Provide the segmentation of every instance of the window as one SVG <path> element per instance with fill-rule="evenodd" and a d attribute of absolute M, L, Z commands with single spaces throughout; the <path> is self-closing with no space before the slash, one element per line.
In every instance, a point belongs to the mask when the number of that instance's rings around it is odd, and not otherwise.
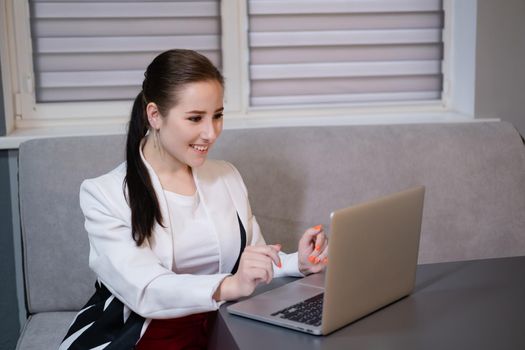
<path fill-rule="evenodd" d="M 468 116 L 473 93 L 476 0 L 346 0 L 279 0 L 178 1 L 100 0 L 0 0 L 6 10 L 2 15 L 5 42 L 0 43 L 5 93 L 12 97 L 13 129 L 74 125 L 83 126 L 123 124 L 127 121 L 132 99 L 138 91 L 145 65 L 159 52 L 172 47 L 192 48 L 202 52 L 221 67 L 226 78 L 226 127 L 240 126 L 317 124 L 373 120 L 418 121 L 423 116 L 450 116 L 459 105 Z"/>
<path fill-rule="evenodd" d="M 443 55 L 442 35 L 443 25 L 443 8 L 440 0 L 410 1 L 346 1 L 279 1 L 249 0 L 249 33 L 251 105 L 255 106 L 399 101 L 440 100 L 443 80 L 441 66 Z"/>
<path fill-rule="evenodd" d="M 64 2 L 57 2 L 50 0 L 30 0 L 30 13 L 35 81 L 36 102 L 127 100 L 134 99 L 140 89 L 145 67 L 158 53 L 174 47 L 181 47 L 196 50 L 209 57 L 216 65 L 220 66 L 220 14 L 219 1 L 166 1 L 153 3 L 146 1 L 124 2 L 100 2 L 80 0 Z"/>

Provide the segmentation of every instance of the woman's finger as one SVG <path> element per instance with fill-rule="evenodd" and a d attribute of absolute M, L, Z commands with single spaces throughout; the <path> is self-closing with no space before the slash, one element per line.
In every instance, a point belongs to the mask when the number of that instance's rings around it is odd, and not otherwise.
<path fill-rule="evenodd" d="M 255 266 L 251 266 L 247 271 L 249 275 L 250 279 L 254 280 L 257 283 L 264 282 L 268 284 L 269 283 L 270 283 L 273 277 L 273 273 L 269 270 L 268 269 Z"/>
<path fill-rule="evenodd" d="M 263 253 L 261 253 L 261 249 L 246 249 L 241 258 L 241 265 L 243 270 L 248 272 L 252 269 L 257 269 L 266 271 L 266 275 L 263 280 L 267 282 L 271 281 L 273 277 L 273 272 L 272 259 L 268 256 Z"/>
<path fill-rule="evenodd" d="M 260 254 L 261 256 L 265 256 L 271 259 L 276 266 L 281 267 L 281 262 L 278 253 L 282 247 L 278 244 L 274 245 L 267 245 L 249 246 L 245 248 L 244 252 L 252 253 L 256 254 Z"/>
<path fill-rule="evenodd" d="M 314 265 L 319 263 L 323 260 L 320 256 L 320 255 L 327 245 L 327 239 L 325 234 L 322 230 L 315 234 L 315 235 L 312 240 L 313 249 L 310 253 L 309 251 L 308 261 L 312 264 Z"/>
<path fill-rule="evenodd" d="M 268 271 L 273 274 L 272 261 L 266 257 L 262 258 L 260 257 L 262 256 L 256 256 L 252 257 L 248 257 L 245 261 L 245 264 L 246 268 L 255 268 L 264 269 Z"/>
<path fill-rule="evenodd" d="M 319 262 L 320 263 L 327 264 L 328 260 L 328 245 L 326 245 L 326 246 L 318 256 Z"/>
<path fill-rule="evenodd" d="M 314 248 L 313 243 L 315 243 L 315 239 L 314 239 L 316 235 L 323 231 L 323 226 L 321 225 L 317 225 L 306 230 L 300 240 L 300 244 L 306 245 L 310 245 Z"/>
<path fill-rule="evenodd" d="M 321 231 L 320 233 L 315 236 L 315 240 L 314 251 L 320 254 L 320 252 L 324 249 L 326 238 L 324 231 Z"/>

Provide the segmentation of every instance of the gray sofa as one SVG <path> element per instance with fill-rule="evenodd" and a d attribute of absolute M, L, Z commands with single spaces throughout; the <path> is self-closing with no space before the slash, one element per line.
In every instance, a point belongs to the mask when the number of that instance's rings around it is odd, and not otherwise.
<path fill-rule="evenodd" d="M 249 190 L 252 206 L 268 242 L 281 242 L 286 250 L 293 250 L 299 236 L 305 228 L 317 224 L 328 225 L 329 214 L 332 209 L 353 204 L 420 184 L 427 187 L 423 220 L 419 262 L 424 263 L 525 255 L 525 148 L 519 134 L 506 122 L 482 122 L 476 123 L 363 126 L 311 127 L 225 130 L 211 157 L 229 160 L 237 166 L 243 176 Z M 87 259 L 89 247 L 78 202 L 78 189 L 83 179 L 97 176 L 111 169 L 124 159 L 124 136 L 98 136 L 31 140 L 21 145 L 19 155 L 19 189 L 27 311 L 29 316 L 18 343 L 18 349 L 53 349 L 57 347 L 76 312 L 92 294 L 95 277 L 89 269 Z"/>

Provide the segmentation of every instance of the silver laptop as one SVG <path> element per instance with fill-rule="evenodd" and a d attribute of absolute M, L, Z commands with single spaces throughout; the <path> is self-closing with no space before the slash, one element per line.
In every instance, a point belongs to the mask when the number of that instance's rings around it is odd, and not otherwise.
<path fill-rule="evenodd" d="M 331 231 L 329 237 L 329 250 L 328 265 L 325 273 L 311 275 L 280 287 L 228 306 L 228 312 L 234 314 L 317 335 L 326 335 L 383 307 L 411 293 L 414 289 L 425 188 L 420 186 L 358 205 L 335 211 L 331 215 Z"/>

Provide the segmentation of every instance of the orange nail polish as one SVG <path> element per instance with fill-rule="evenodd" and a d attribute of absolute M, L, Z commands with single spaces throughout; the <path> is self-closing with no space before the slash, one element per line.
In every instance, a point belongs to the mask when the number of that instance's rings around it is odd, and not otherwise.
<path fill-rule="evenodd" d="M 315 251 L 319 251 L 317 252 L 321 251 L 321 247 L 318 245 L 315 246 Z"/>
<path fill-rule="evenodd" d="M 282 266 L 282 264 L 280 260 L 277 265 L 278 268 L 281 268 Z"/>
<path fill-rule="evenodd" d="M 316 225 L 318 226 L 314 226 L 313 228 L 318 231 L 320 231 L 322 229 L 322 225 Z"/>
<path fill-rule="evenodd" d="M 314 263 L 316 258 L 317 257 L 311 256 L 309 256 L 308 259 L 311 263 Z"/>
<path fill-rule="evenodd" d="M 328 261 L 327 257 L 326 257 L 323 259 L 323 263 L 326 264 Z"/>
<path fill-rule="evenodd" d="M 321 261 L 317 256 L 315 259 L 315 262 L 313 263 L 317 264 Z"/>

